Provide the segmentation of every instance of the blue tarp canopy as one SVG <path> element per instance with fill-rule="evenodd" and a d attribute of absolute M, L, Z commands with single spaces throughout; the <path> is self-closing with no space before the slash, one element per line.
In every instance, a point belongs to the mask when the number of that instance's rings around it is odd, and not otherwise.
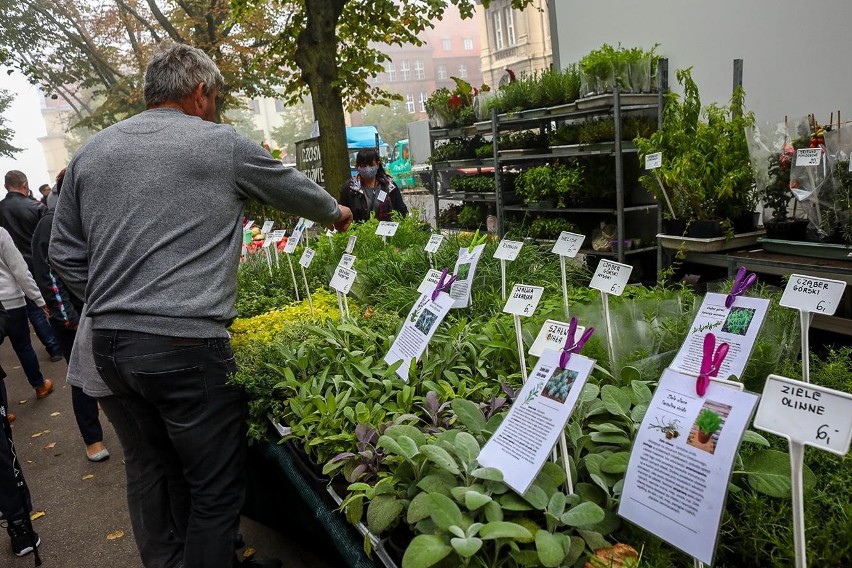
<path fill-rule="evenodd" d="M 347 138 L 347 148 L 376 148 L 376 138 L 377 130 L 375 126 L 354 126 L 346 128 Z M 386 146 L 385 142 L 379 137 L 379 147 Z"/>

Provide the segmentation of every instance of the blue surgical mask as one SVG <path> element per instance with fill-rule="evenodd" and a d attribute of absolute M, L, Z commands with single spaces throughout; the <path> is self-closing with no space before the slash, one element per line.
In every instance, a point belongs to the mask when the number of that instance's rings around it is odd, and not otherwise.
<path fill-rule="evenodd" d="M 365 179 L 373 179 L 377 176 L 378 166 L 364 166 L 362 167 L 358 167 L 357 169 L 360 176 Z"/>

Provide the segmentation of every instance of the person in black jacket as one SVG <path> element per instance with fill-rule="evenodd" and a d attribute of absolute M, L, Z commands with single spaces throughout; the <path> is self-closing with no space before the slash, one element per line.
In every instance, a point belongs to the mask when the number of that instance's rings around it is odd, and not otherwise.
<path fill-rule="evenodd" d="M 356 168 L 358 173 L 344 184 L 340 193 L 339 203 L 348 207 L 352 210 L 354 221 L 365 221 L 370 219 L 371 213 L 375 213 L 377 219 L 381 221 L 389 221 L 391 217 L 391 211 L 396 211 L 405 217 L 409 212 L 403 200 L 401 191 L 394 182 L 391 176 L 386 173 L 375 148 L 360 149 L 356 157 Z"/>
<path fill-rule="evenodd" d="M 33 232 L 37 223 L 46 211 L 45 206 L 30 196 L 27 175 L 17 170 L 11 170 L 5 174 L 4 185 L 8 193 L 0 203 L 0 226 L 8 231 L 16 247 L 21 253 L 31 273 L 32 271 L 32 251 L 31 247 Z M 62 350 L 56 337 L 43 312 L 30 300 L 26 299 L 27 315 L 40 341 L 46 348 L 51 361 L 55 362 L 62 359 Z"/>
<path fill-rule="evenodd" d="M 32 246 L 32 275 L 39 287 L 50 313 L 49 322 L 59 342 L 67 363 L 70 359 L 84 302 L 71 293 L 51 269 L 48 252 L 54 215 L 54 209 L 49 209 L 39 221 L 33 233 Z M 87 458 L 91 461 L 103 461 L 109 457 L 109 453 L 103 443 L 103 430 L 99 420 L 98 404 L 96 399 L 84 393 L 82 388 L 71 384 L 72 404 L 79 430 L 87 447 Z M 57 176 L 56 180 L 59 191 L 66 172 L 64 168 Z"/>

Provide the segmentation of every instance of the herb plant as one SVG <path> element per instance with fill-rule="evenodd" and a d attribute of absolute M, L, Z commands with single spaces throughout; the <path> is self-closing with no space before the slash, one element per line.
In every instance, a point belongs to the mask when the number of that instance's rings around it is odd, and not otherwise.
<path fill-rule="evenodd" d="M 706 408 L 701 410 L 696 421 L 696 425 L 700 431 L 707 435 L 712 435 L 720 429 L 722 424 L 722 419 L 720 415 L 709 409 Z"/>

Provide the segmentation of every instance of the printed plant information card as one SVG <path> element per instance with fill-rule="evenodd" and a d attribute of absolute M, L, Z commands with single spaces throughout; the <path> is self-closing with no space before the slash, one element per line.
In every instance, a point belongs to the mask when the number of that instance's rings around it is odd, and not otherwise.
<path fill-rule="evenodd" d="M 451 287 L 450 295 L 455 301 L 453 308 L 464 308 L 469 306 L 470 302 L 470 292 L 477 265 L 486 245 L 482 244 L 474 247 L 472 252 L 469 252 L 467 247 L 459 249 L 459 255 L 456 262 L 453 273 L 458 278 Z"/>
<path fill-rule="evenodd" d="M 307 246 L 303 252 L 300 258 L 299 262 L 302 267 L 307 268 L 310 266 L 315 255 L 315 251 Z"/>
<path fill-rule="evenodd" d="M 436 269 L 430 269 L 424 279 L 419 286 L 417 290 L 420 294 L 432 293 L 439 282 L 442 272 Z"/>
<path fill-rule="evenodd" d="M 453 299 L 447 294 L 442 291 L 434 302 L 431 298 L 432 292 L 430 291 L 421 295 L 410 311 L 404 325 L 395 339 L 384 359 L 387 364 L 391 365 L 400 360 L 404 360 L 395 372 L 404 382 L 408 380 L 409 370 L 412 360 L 419 360 L 438 326 L 453 306 Z"/>
<path fill-rule="evenodd" d="M 622 517 L 657 536 L 707 565 L 712 564 L 728 486 L 737 450 L 758 401 L 757 394 L 737 390 L 711 381 L 704 398 L 695 393 L 695 378 L 667 368 L 662 377 L 637 434 L 630 456 L 618 513 Z"/>
<path fill-rule="evenodd" d="M 732 375 L 741 377 L 754 345 L 756 338 L 768 311 L 770 300 L 741 296 L 737 297 L 730 309 L 725 307 L 726 294 L 708 293 L 705 298 L 683 344 L 670 367 L 688 374 L 698 375 L 701 369 L 704 336 L 711 331 L 716 337 L 717 344 L 724 342 L 729 344 L 730 349 L 728 355 L 723 361 L 718 376 L 725 379 Z"/>
<path fill-rule="evenodd" d="M 594 360 L 573 353 L 565 369 L 559 367 L 560 353 L 547 349 L 539 360 L 503 421 L 481 451 L 478 461 L 482 466 L 493 467 L 501 471 L 507 485 L 521 495 L 527 491 L 545 462 L 570 416 L 593 368 Z"/>

